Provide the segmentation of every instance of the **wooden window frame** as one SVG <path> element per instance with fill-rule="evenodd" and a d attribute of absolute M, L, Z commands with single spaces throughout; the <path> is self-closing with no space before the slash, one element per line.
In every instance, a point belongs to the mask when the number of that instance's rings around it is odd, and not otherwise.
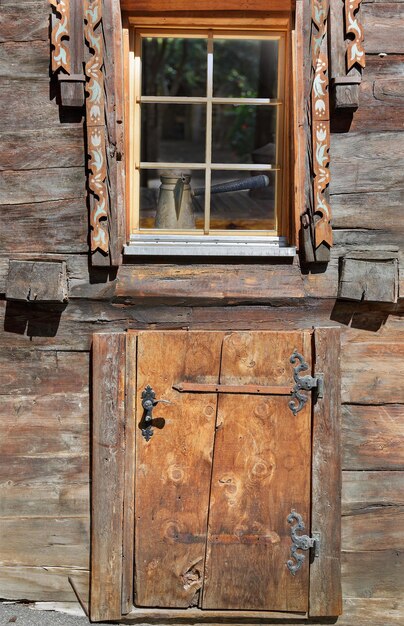
<path fill-rule="evenodd" d="M 127 16 L 123 30 L 124 54 L 124 79 L 126 135 L 126 205 L 128 242 L 124 249 L 125 255 L 188 256 L 294 256 L 296 252 L 293 223 L 294 206 L 292 160 L 294 134 L 291 129 L 294 120 L 292 82 L 286 79 L 293 73 L 291 14 L 267 14 L 259 16 L 246 14 L 242 16 L 210 17 L 203 15 L 188 17 L 143 15 Z M 279 37 L 282 42 L 278 67 L 278 93 L 283 95 L 283 105 L 276 105 L 281 109 L 282 123 L 277 123 L 277 146 L 276 165 L 281 164 L 281 168 L 277 171 L 276 214 L 276 231 L 244 231 L 234 234 L 223 231 L 217 231 L 207 234 L 209 215 L 209 196 L 205 197 L 205 232 L 192 232 L 166 231 L 162 232 L 139 230 L 137 221 L 132 218 L 139 215 L 138 198 L 140 164 L 140 92 L 138 88 L 141 76 L 139 41 L 142 33 L 162 33 L 168 34 L 221 32 L 236 36 L 240 34 L 266 38 Z M 211 170 L 219 169 L 218 165 L 205 162 L 197 167 L 206 171 L 205 184 L 209 183 Z M 168 164 L 148 164 L 149 168 L 153 165 L 159 168 Z M 206 133 L 209 138 L 209 119 Z M 195 169 L 198 164 L 189 164 Z M 141 35 L 136 37 L 135 30 Z"/>

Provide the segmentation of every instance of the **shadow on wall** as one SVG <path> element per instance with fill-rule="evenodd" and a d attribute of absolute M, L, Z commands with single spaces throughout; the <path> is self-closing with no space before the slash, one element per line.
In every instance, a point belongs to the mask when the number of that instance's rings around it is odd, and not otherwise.
<path fill-rule="evenodd" d="M 67 303 L 54 304 L 45 306 L 40 304 L 12 301 L 8 301 L 6 307 L 4 326 L 4 331 L 31 337 L 52 337 L 56 336 L 60 322 L 61 316 L 67 305 Z"/>
<path fill-rule="evenodd" d="M 376 303 L 372 304 L 363 302 L 355 302 L 344 300 L 337 300 L 334 305 L 330 319 L 342 325 L 371 332 L 377 332 L 387 321 L 390 314 L 399 314 L 403 307 L 398 304 L 388 304 Z"/>

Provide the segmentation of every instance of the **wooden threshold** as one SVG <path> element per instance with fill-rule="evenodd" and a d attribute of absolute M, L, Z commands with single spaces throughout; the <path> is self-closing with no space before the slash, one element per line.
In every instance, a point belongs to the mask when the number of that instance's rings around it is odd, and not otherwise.
<path fill-rule="evenodd" d="M 264 620 L 300 620 L 307 619 L 308 613 L 264 611 L 215 610 L 206 610 L 194 608 L 184 609 L 171 609 L 145 608 L 133 607 L 129 613 L 123 617 L 125 621 L 137 622 L 141 620 L 161 622 L 165 624 L 179 620 L 186 624 L 204 623 L 209 624 L 217 624 L 219 619 L 222 624 L 242 623 L 246 626 Z"/>

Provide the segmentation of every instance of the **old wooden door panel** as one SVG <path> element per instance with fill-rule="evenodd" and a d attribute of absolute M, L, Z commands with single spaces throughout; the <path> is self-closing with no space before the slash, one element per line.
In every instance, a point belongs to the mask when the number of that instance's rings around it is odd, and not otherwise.
<path fill-rule="evenodd" d="M 174 331 L 168 332 L 147 331 L 138 334 L 137 415 L 142 416 L 141 393 L 148 383 L 153 387 L 157 398 L 168 400 L 172 404 L 158 404 L 153 411 L 153 419 L 166 420 L 162 428 L 154 427 L 154 434 L 148 443 L 143 439 L 140 428 L 136 428 L 135 530 L 135 603 L 140 606 L 189 607 L 197 604 L 203 579 L 212 452 L 214 440 L 217 394 L 182 394 L 172 388 L 174 384 L 187 380 L 202 383 L 217 383 L 219 379 L 220 356 L 223 333 Z"/>
<path fill-rule="evenodd" d="M 220 394 L 219 401 L 212 478 L 203 603 L 205 609 L 241 609 L 293 611 L 306 611 L 308 603 L 308 559 L 296 576 L 292 576 L 286 565 L 291 550 L 290 529 L 286 517 L 295 508 L 308 524 L 310 517 L 311 400 L 295 417 L 288 406 L 289 396 L 261 396 Z M 293 372 L 290 356 L 296 348 L 311 363 L 311 336 L 309 332 L 283 333 L 258 332 L 254 333 L 233 333 L 225 338 L 223 343 L 220 384 L 290 384 Z"/>

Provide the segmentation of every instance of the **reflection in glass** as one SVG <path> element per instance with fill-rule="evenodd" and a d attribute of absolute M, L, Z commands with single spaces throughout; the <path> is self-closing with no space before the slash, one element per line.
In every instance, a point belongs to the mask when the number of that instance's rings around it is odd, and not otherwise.
<path fill-rule="evenodd" d="M 212 161 L 218 163 L 254 163 L 275 164 L 275 144 L 277 107 L 273 106 L 229 105 L 213 105 L 212 112 Z"/>
<path fill-rule="evenodd" d="M 207 39 L 171 37 L 148 37 L 142 39 L 142 95 L 151 96 L 206 96 Z"/>
<path fill-rule="evenodd" d="M 141 170 L 140 206 L 140 229 L 174 230 L 191 230 L 203 228 L 204 220 L 204 206 L 194 201 L 192 191 L 196 187 L 204 187 L 205 181 L 205 171 L 194 170 L 190 171 L 185 168 L 182 170 L 163 169 L 155 170 Z"/>
<path fill-rule="evenodd" d="M 232 182 L 237 183 L 253 176 L 259 178 L 266 177 L 266 185 L 255 189 L 211 193 L 210 230 L 251 230 L 266 231 L 275 229 L 275 182 L 276 172 L 254 173 L 235 171 L 212 171 L 212 192 L 216 185 Z"/>
<path fill-rule="evenodd" d="M 214 39 L 214 69 L 213 92 L 214 97 L 226 97 L 277 98 L 278 64 L 278 42 L 274 40 L 240 39 Z"/>
<path fill-rule="evenodd" d="M 143 103 L 141 107 L 142 131 L 141 161 L 156 162 L 205 162 L 206 105 L 193 104 L 189 105 L 175 104 L 159 104 Z"/>

